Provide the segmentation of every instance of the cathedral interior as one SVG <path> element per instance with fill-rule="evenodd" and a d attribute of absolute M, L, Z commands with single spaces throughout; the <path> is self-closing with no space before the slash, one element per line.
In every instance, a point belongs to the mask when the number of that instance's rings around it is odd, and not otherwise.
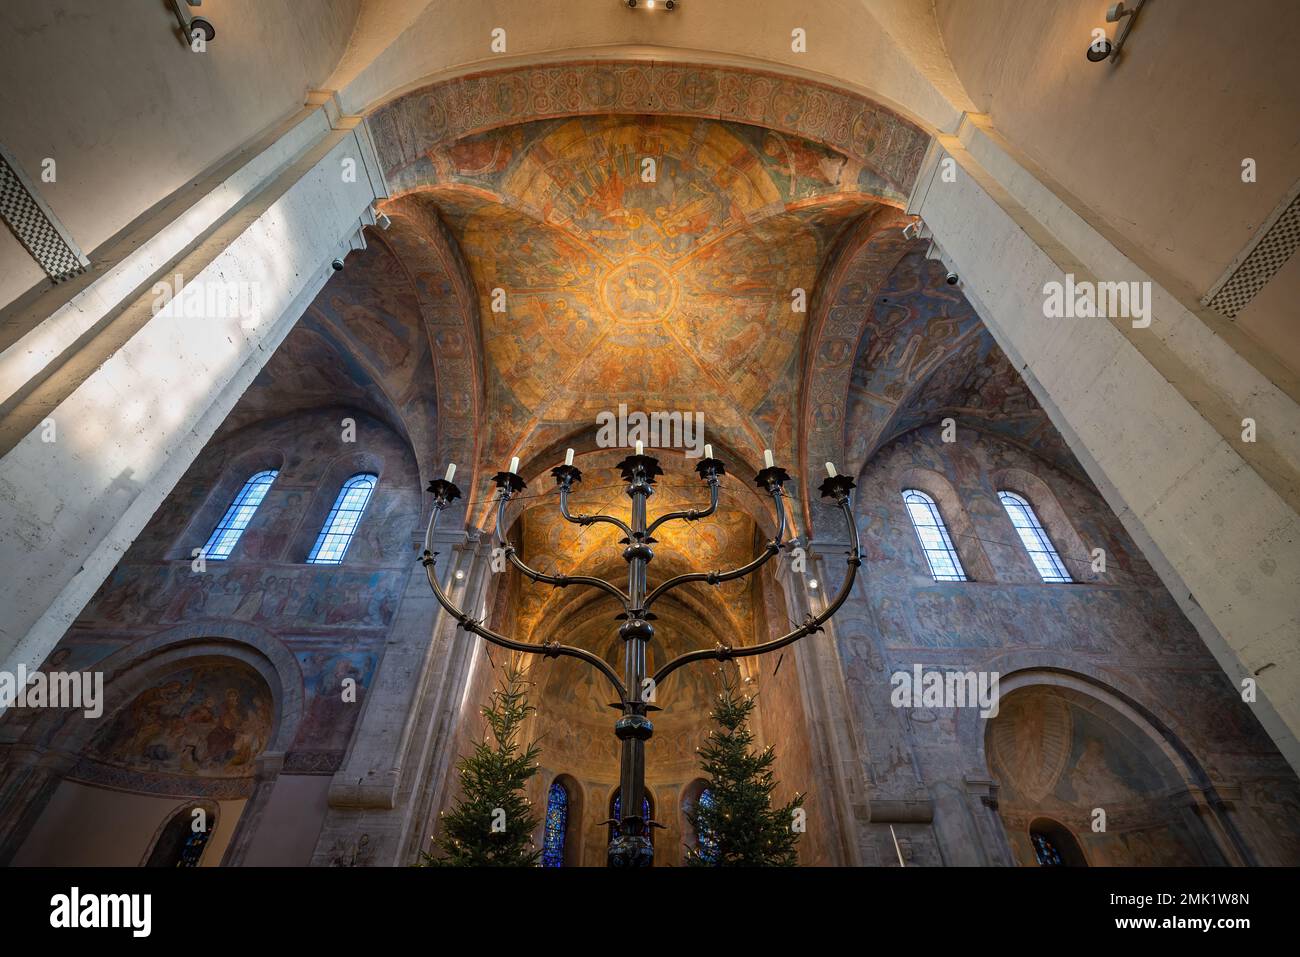
<path fill-rule="evenodd" d="M 0 666 L 7 675 L 99 675 L 98 711 L 9 697 L 0 716 L 0 863 L 13 866 L 409 866 L 421 860 L 458 793 L 457 763 L 486 733 L 481 711 L 510 665 L 524 670 L 535 709 L 523 731 L 542 750 L 528 788 L 548 866 L 605 866 L 624 766 L 610 684 L 581 656 L 522 653 L 486 641 L 441 605 L 428 575 L 481 627 L 534 646 L 581 648 L 622 676 L 628 655 L 610 595 L 519 575 L 497 543 L 538 573 L 629 583 L 626 528 L 571 520 L 558 506 L 555 470 L 576 466 L 571 512 L 627 517 L 636 414 L 665 426 L 643 441 L 660 468 L 648 518 L 709 504 L 699 462 L 725 462 L 715 511 L 655 529 L 648 586 L 691 575 L 656 604 L 644 675 L 687 653 L 727 650 L 673 671 L 657 689 L 643 775 L 655 866 L 681 866 L 697 840 L 689 813 L 708 789 L 698 755 L 726 671 L 752 696 L 755 747 L 773 749 L 776 803 L 804 794 L 803 866 L 1300 865 L 1300 184 L 1300 10 L 1283 0 L 1144 2 L 1110 22 L 1104 0 L 686 0 L 670 5 L 609 0 L 206 0 L 202 3 L 11 0 L 0 7 L 0 339 Z M 1050 284 L 1120 284 L 1128 312 L 1051 314 Z M 996 707 L 920 694 L 925 673 L 993 676 Z M 862 562 L 828 621 L 767 655 L 732 654 L 792 631 L 836 602 L 855 548 Z M 819 489 L 831 473 L 850 477 L 852 530 Z M 788 472 L 780 516 L 761 476 L 772 462 Z M 435 503 L 434 484 L 455 464 L 456 499 Z M 499 511 L 502 474 L 526 483 Z M 1093 60 L 1093 28 L 1108 32 L 1109 58 Z M 710 580 L 768 555 L 752 575 Z"/>

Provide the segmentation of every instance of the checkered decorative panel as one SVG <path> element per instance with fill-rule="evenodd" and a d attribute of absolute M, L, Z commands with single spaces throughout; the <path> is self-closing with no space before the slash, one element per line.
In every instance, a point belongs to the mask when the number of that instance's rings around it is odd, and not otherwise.
<path fill-rule="evenodd" d="M 85 267 L 78 251 L 71 247 L 61 233 L 29 191 L 20 176 L 4 156 L 0 154 L 0 216 L 19 241 L 55 282 L 63 281 L 82 272 Z"/>
<path fill-rule="evenodd" d="M 1235 318 L 1290 257 L 1300 243 L 1300 194 L 1286 208 L 1239 266 L 1205 304 L 1227 318 Z"/>

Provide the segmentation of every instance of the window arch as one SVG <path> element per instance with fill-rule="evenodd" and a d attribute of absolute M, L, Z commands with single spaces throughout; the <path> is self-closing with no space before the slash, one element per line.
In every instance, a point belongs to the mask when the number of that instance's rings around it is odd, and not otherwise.
<path fill-rule="evenodd" d="M 198 867 L 215 826 L 218 808 L 214 805 L 204 803 L 188 805 L 175 812 L 162 827 L 145 862 L 145 867 L 182 868 Z"/>
<path fill-rule="evenodd" d="M 278 470 L 273 469 L 256 472 L 246 480 L 209 537 L 201 553 L 207 560 L 224 560 L 229 557 L 278 474 Z"/>
<path fill-rule="evenodd" d="M 1079 845 L 1071 832 L 1058 822 L 1045 818 L 1038 818 L 1031 823 L 1029 833 L 1037 864 L 1046 867 L 1074 867 L 1087 866 L 1087 862 Z"/>
<path fill-rule="evenodd" d="M 568 789 L 558 780 L 550 785 L 544 822 L 544 833 L 542 857 L 541 862 L 543 867 L 562 867 L 565 862 L 565 849 L 568 826 L 569 798 Z"/>
<path fill-rule="evenodd" d="M 621 809 L 621 787 L 614 792 L 610 805 L 610 816 L 613 821 L 620 822 L 622 818 Z M 653 820 L 653 805 L 648 789 L 643 796 L 642 813 L 643 820 L 647 822 Z M 610 828 L 610 843 L 622 834 L 618 823 L 611 823 Z M 646 826 L 645 833 L 649 838 L 652 846 L 654 841 L 654 828 Z"/>
<path fill-rule="evenodd" d="M 1018 493 L 1000 489 L 998 496 L 1038 573 L 1044 583 L 1069 583 L 1073 580 L 1029 501 Z"/>
<path fill-rule="evenodd" d="M 326 564 L 340 564 L 360 522 L 363 513 L 376 486 L 378 475 L 371 473 L 359 473 L 347 479 L 343 485 L 307 559 L 307 563 Z"/>
<path fill-rule="evenodd" d="M 905 489 L 902 494 L 910 518 L 926 558 L 932 576 L 935 581 L 968 581 L 959 556 L 933 498 L 926 493 L 917 489 Z"/>

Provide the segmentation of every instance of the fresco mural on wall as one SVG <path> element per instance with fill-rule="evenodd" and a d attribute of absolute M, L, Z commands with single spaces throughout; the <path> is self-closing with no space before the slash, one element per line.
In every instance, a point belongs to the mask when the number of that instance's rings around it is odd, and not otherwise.
<path fill-rule="evenodd" d="M 1048 689 L 1028 689 L 1008 695 L 998 716 L 989 723 L 987 734 L 990 769 L 1001 786 L 998 805 L 1020 864 L 1036 865 L 1026 823 L 1043 816 L 1071 828 L 1091 864 L 1184 865 L 1219 863 L 1222 857 L 1208 835 L 1200 832 L 1182 817 L 1180 802 L 1168 800 L 1168 793 L 1180 789 L 1181 781 L 1165 759 L 1136 740 L 1137 729 L 1125 729 L 1103 716 L 1099 705 L 1089 709 Z M 1106 830 L 1094 831 L 1091 826 L 1096 808 L 1106 811 Z"/>
<path fill-rule="evenodd" d="M 200 664 L 172 672 L 136 695 L 93 740 L 89 753 L 98 761 L 128 770 L 225 777 L 253 775 L 255 759 L 269 741 L 273 722 L 273 700 L 263 678 L 253 669 L 239 663 Z"/>

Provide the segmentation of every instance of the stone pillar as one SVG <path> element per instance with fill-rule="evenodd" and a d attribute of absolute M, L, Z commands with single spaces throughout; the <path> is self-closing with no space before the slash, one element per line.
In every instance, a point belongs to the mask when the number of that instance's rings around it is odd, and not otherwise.
<path fill-rule="evenodd" d="M 1069 197 L 1001 139 L 984 116 L 966 115 L 955 136 L 939 135 L 918 176 L 908 210 L 921 216 L 941 258 L 960 276 L 963 292 L 1212 652 L 1234 685 L 1249 677 L 1258 681 L 1259 700 L 1251 707 L 1293 767 L 1300 769 L 1300 555 L 1300 413 L 1293 382 L 1234 325 L 1211 312 L 1108 230 L 1098 217 Z M 1147 317 L 1046 318 L 1046 283 L 1067 283 L 1125 282 L 1149 292 Z M 1257 441 L 1243 441 L 1243 420 L 1256 422 Z"/>
<path fill-rule="evenodd" d="M 298 117 L 177 195 L 93 255 L 91 270 L 77 279 L 54 287 L 20 312 L 6 315 L 0 340 L 0 581 L 0 668 L 13 672 L 21 664 L 34 669 L 44 660 L 331 274 L 331 261 L 345 255 L 373 219 L 372 203 L 386 194 L 375 150 L 358 118 L 341 116 L 331 95 L 315 95 Z"/>
<path fill-rule="evenodd" d="M 311 862 L 315 865 L 347 864 L 364 839 L 365 854 L 354 863 L 382 866 L 404 866 L 415 862 L 428 837 L 427 833 L 454 756 L 452 752 L 469 666 L 482 641 L 465 631 L 439 606 L 429 586 L 424 567 L 416 561 L 342 768 L 335 774 L 329 792 L 329 810 Z M 470 615 L 480 615 L 491 577 L 491 542 L 461 530 L 439 530 L 433 539 L 441 585 Z"/>

